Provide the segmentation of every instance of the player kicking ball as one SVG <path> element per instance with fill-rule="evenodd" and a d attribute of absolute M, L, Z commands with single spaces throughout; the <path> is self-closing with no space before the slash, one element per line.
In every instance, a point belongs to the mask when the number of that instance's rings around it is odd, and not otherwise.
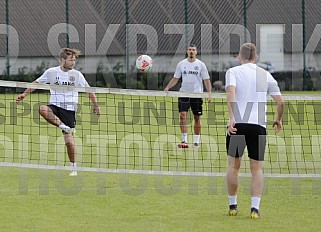
<path fill-rule="evenodd" d="M 78 102 L 78 91 L 71 89 L 59 89 L 59 86 L 90 87 L 89 85 L 81 72 L 74 69 L 76 63 L 76 59 L 80 54 L 79 50 L 67 48 L 63 48 L 60 52 L 60 66 L 47 69 L 40 77 L 33 82 L 34 83 L 51 84 L 50 93 L 50 100 L 48 105 L 41 105 L 39 109 L 40 115 L 49 123 L 61 129 L 63 133 L 71 168 L 69 176 L 77 176 L 77 169 L 76 171 L 77 164 L 76 160 L 77 154 L 74 138 L 73 136 L 75 132 L 76 120 L 76 114 Z M 94 113 L 98 116 L 100 116 L 100 108 L 97 101 L 96 95 L 93 93 L 88 93 L 90 99 L 94 107 Z M 18 104 L 29 94 L 34 91 L 34 89 L 28 88 L 21 94 L 17 96 L 16 101 Z M 57 85 L 57 89 L 53 87 Z"/>

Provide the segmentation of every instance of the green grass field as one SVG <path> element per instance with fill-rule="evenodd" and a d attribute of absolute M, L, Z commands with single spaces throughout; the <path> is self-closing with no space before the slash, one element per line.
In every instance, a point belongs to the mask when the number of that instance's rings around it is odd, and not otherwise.
<path fill-rule="evenodd" d="M 133 175 L 82 173 L 77 178 L 69 178 L 67 172 L 17 169 L 13 168 L 1 168 L 1 180 L 0 195 L 2 209 L 1 224 L 1 231 L 185 231 L 226 231 L 230 230 L 247 231 L 317 231 L 321 225 L 319 211 L 321 200 L 320 181 L 308 179 L 266 179 L 264 193 L 261 206 L 262 219 L 252 221 L 249 216 L 250 199 L 248 178 L 242 178 L 239 195 L 239 215 L 235 217 L 227 216 L 227 200 L 223 178 L 189 177 L 164 177 Z"/>
<path fill-rule="evenodd" d="M 319 205 L 321 201 L 321 181 L 317 178 L 266 178 L 261 207 L 262 219 L 254 220 L 249 219 L 250 198 L 248 178 L 241 178 L 239 197 L 239 214 L 236 218 L 227 216 L 228 203 L 226 193 L 224 177 L 162 176 L 81 172 L 78 177 L 70 178 L 67 171 L 1 167 L 0 199 L 2 208 L 1 231 L 224 231 L 228 230 L 247 231 L 312 231 L 320 229 L 319 214 Z M 198 149 L 191 148 L 187 151 L 176 150 L 176 144 L 181 139 L 177 119 L 176 104 L 169 101 L 160 101 L 154 97 L 142 98 L 119 95 L 109 98 L 104 95 L 99 95 L 102 109 L 102 115 L 99 121 L 88 113 L 90 109 L 87 98 L 82 95 L 77 127 L 77 143 L 79 147 L 79 166 L 84 167 L 136 170 L 153 170 L 189 172 L 224 173 L 226 168 L 225 140 L 226 112 L 225 105 L 222 99 L 217 99 L 209 105 L 205 105 L 206 113 L 203 117 L 202 146 Z M 68 165 L 65 150 L 60 131 L 44 122 L 37 114 L 37 102 L 48 102 L 48 95 L 35 93 L 27 97 L 24 105 L 15 106 L 13 94 L 0 95 L 0 162 L 54 165 L 61 166 Z M 265 168 L 266 174 L 321 174 L 320 152 L 318 104 L 299 102 L 288 102 L 284 123 L 284 131 L 276 137 L 270 127 Z M 242 172 L 248 173 L 247 159 L 245 156 Z M 274 118 L 269 113 L 269 122 Z M 270 104 L 268 112 L 273 112 Z"/>

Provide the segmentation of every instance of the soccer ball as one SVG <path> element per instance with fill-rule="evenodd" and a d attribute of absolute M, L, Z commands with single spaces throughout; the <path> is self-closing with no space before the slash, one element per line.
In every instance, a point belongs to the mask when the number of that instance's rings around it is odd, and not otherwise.
<path fill-rule="evenodd" d="M 137 69 L 141 71 L 142 72 L 147 72 L 151 69 L 153 64 L 152 61 L 151 57 L 147 55 L 140 55 L 136 60 L 136 65 Z"/>

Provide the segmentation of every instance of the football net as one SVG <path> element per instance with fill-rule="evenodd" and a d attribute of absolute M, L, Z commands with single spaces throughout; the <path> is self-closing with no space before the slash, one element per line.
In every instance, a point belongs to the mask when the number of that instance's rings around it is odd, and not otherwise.
<path fill-rule="evenodd" d="M 183 149 L 176 147 L 181 141 L 181 136 L 177 103 L 180 96 L 206 98 L 206 93 L 198 95 L 173 92 L 117 89 L 99 88 L 92 88 L 79 88 L 79 105 L 76 117 L 77 121 L 75 139 L 77 150 L 77 162 L 78 170 L 82 171 L 170 175 L 225 176 L 227 161 L 225 138 L 228 115 L 225 97 L 225 93 L 213 93 L 212 102 L 207 103 L 204 98 L 200 147 L 193 147 L 194 129 L 193 115 L 189 111 L 187 120 L 189 149 Z M 0 166 L 4 166 L 51 169 L 69 169 L 69 162 L 62 132 L 59 128 L 49 124 L 39 115 L 38 109 L 41 104 L 47 104 L 49 100 L 49 86 L 45 85 L 19 82 L 0 81 Z M 272 122 L 275 117 L 275 103 L 270 99 L 267 105 L 268 111 L 267 142 L 264 166 L 264 172 L 266 176 L 275 177 L 316 177 L 321 176 L 321 158 L 320 154 L 321 142 L 321 95 L 284 95 L 286 105 L 283 123 L 284 129 L 276 135 L 272 127 Z M 86 92 L 95 92 L 101 108 L 101 114 L 99 118 L 92 113 L 92 105 Z M 26 97 L 20 104 L 16 104 L 15 97 L 29 87 L 39 89 Z M 245 176 L 250 175 L 249 163 L 246 151 L 241 167 L 241 173 Z"/>

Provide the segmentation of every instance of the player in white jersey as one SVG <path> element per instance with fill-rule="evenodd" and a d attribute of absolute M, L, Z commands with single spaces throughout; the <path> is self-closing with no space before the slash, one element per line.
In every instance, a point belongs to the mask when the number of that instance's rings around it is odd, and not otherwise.
<path fill-rule="evenodd" d="M 209 103 L 211 100 L 211 93 L 212 87 L 210 79 L 207 68 L 203 62 L 196 58 L 197 54 L 197 48 L 195 44 L 190 44 L 187 50 L 187 58 L 181 61 L 177 65 L 176 70 L 174 76 L 165 88 L 164 91 L 167 91 L 176 85 L 179 79 L 182 78 L 182 82 L 180 92 L 191 93 L 203 93 L 203 81 L 209 94 L 208 99 Z M 178 147 L 183 148 L 188 148 L 188 131 L 186 123 L 187 113 L 190 107 L 194 115 L 194 146 L 198 147 L 200 142 L 201 124 L 202 107 L 203 101 L 201 98 L 194 98 L 180 97 L 178 100 L 178 105 L 180 116 L 180 127 L 182 135 L 182 143 L 179 144 Z"/>
<path fill-rule="evenodd" d="M 77 176 L 76 165 L 77 167 L 76 158 L 76 148 L 73 136 L 75 131 L 76 119 L 75 115 L 77 110 L 78 98 L 78 92 L 72 89 L 63 89 L 58 87 L 61 86 L 89 87 L 89 85 L 81 72 L 74 69 L 76 58 L 81 54 L 79 50 L 67 48 L 63 48 L 60 52 L 60 66 L 47 69 L 39 78 L 34 81 L 34 83 L 51 84 L 50 94 L 50 100 L 48 105 L 41 105 L 39 109 L 40 114 L 47 122 L 60 128 L 63 132 L 71 167 L 71 176 Z M 100 114 L 100 110 L 95 93 L 89 93 L 88 95 L 94 106 L 94 113 L 99 116 Z M 22 101 L 27 95 L 34 91 L 34 89 L 28 88 L 21 94 L 17 96 L 16 101 L 18 103 Z"/>
<path fill-rule="evenodd" d="M 241 65 L 229 69 L 226 73 L 226 80 L 227 102 L 229 114 L 229 122 L 227 130 L 226 145 L 228 156 L 227 185 L 229 204 L 229 215 L 234 216 L 237 214 L 237 203 L 238 175 L 244 150 L 247 147 L 252 177 L 251 186 L 251 218 L 260 218 L 259 209 L 263 187 L 263 172 L 262 168 L 263 164 L 266 141 L 266 118 L 267 94 L 271 95 L 276 103 L 277 113 L 276 118 L 273 124 L 276 133 L 282 129 L 282 123 L 281 121 L 284 109 L 284 103 L 276 80 L 266 71 L 256 65 L 257 57 L 256 48 L 254 44 L 250 43 L 246 43 L 241 46 L 239 54 Z"/>

